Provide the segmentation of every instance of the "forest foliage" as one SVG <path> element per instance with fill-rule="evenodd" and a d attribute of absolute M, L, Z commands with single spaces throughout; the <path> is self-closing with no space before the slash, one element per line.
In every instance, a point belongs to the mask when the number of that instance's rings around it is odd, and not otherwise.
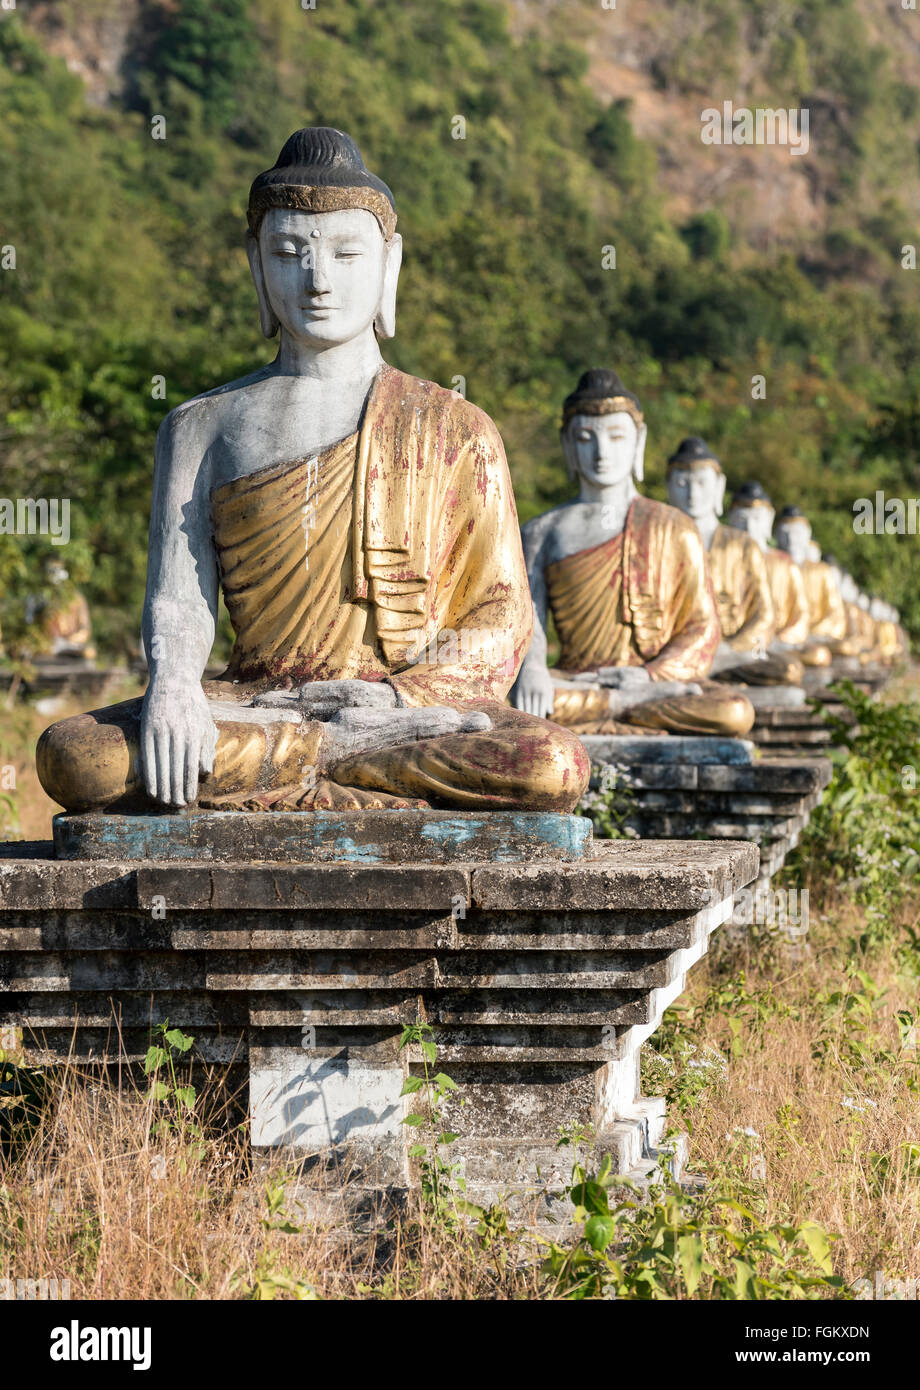
<path fill-rule="evenodd" d="M 405 249 L 397 336 L 385 349 L 394 365 L 450 386 L 462 377 L 469 397 L 496 418 L 505 440 L 523 520 L 570 495 L 556 435 L 560 402 L 585 366 L 613 364 L 642 399 L 649 423 L 648 490 L 662 497 L 663 461 L 684 434 L 703 433 L 723 459 L 731 483 L 757 475 L 780 502 L 804 503 L 823 546 L 834 550 L 865 586 L 899 604 L 913 633 L 920 636 L 920 591 L 910 572 L 918 537 L 853 535 L 852 500 L 879 490 L 901 497 L 920 492 L 920 314 L 915 275 L 901 267 L 901 246 L 912 239 L 906 192 L 920 176 L 918 94 L 895 75 L 890 52 L 868 41 L 855 5 L 839 0 L 784 5 L 781 25 L 765 0 L 697 0 L 698 33 L 659 56 L 654 77 L 661 89 L 700 95 L 736 81 L 742 54 L 757 44 L 765 96 L 778 105 L 812 101 L 823 142 L 819 173 L 833 191 L 826 229 L 800 250 L 755 251 L 710 207 L 676 222 L 662 194 L 655 150 L 635 135 L 627 102 L 602 103 L 591 91 L 586 44 L 551 25 L 513 34 L 506 6 L 491 0 L 334 0 L 307 11 L 286 0 L 147 0 L 119 102 L 91 105 L 82 84 L 16 10 L 0 18 L 0 246 L 15 248 L 15 269 L 0 270 L 0 435 L 4 496 L 70 497 L 73 535 L 65 561 L 90 598 L 102 650 L 125 653 L 136 642 L 143 591 L 154 432 L 165 411 L 186 398 L 266 361 L 275 349 L 261 337 L 244 252 L 245 202 L 251 177 L 272 163 L 290 130 L 311 123 L 344 127 L 395 192 Z M 39 586 L 49 543 L 0 536 L 4 627 L 24 592 Z M 767 377 L 766 400 L 751 399 L 753 374 Z M 103 20 L 118 0 L 91 0 Z M 606 269 L 604 247 L 616 246 L 616 270 Z M 165 117 L 165 139 L 154 139 L 155 117 Z M 453 139 L 458 114 L 466 121 L 465 139 Z"/>

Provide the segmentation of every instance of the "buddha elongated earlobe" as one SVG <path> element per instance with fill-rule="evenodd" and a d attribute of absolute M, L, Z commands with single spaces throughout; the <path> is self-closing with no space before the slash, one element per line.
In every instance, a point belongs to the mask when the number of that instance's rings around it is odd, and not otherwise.
<path fill-rule="evenodd" d="M 722 474 L 718 480 L 716 496 L 716 514 L 721 517 L 724 512 L 724 502 L 727 478 Z"/>
<path fill-rule="evenodd" d="M 381 295 L 373 325 L 379 339 L 389 339 L 395 337 L 396 325 L 396 296 L 402 253 L 402 237 L 395 233 L 386 245 L 384 254 L 386 258 Z"/>
<path fill-rule="evenodd" d="M 647 426 L 643 423 L 638 428 L 633 465 L 633 476 L 638 483 L 644 479 L 644 455 L 647 436 Z"/>
<path fill-rule="evenodd" d="M 247 237 L 247 255 L 257 295 L 262 333 L 267 338 L 273 338 L 279 331 L 280 323 L 272 308 L 267 295 L 258 239 L 250 233 Z"/>
<path fill-rule="evenodd" d="M 578 481 L 579 472 L 575 447 L 570 437 L 567 425 L 559 432 L 569 479 L 573 484 Z"/>

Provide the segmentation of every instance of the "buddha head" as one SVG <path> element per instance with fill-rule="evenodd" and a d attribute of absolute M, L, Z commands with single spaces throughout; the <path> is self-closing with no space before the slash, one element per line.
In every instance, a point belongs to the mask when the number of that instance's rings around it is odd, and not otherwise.
<path fill-rule="evenodd" d="M 616 486 L 630 480 L 641 481 L 644 474 L 644 454 L 647 431 L 638 398 L 626 389 L 616 372 L 604 368 L 587 370 L 581 377 L 576 388 L 564 401 L 560 434 L 570 478 L 589 492 Z"/>
<path fill-rule="evenodd" d="M 789 554 L 795 563 L 801 566 L 809 559 L 809 550 L 811 539 L 811 525 L 798 505 L 788 505 L 782 509 L 775 523 L 775 538 L 778 546 Z"/>
<path fill-rule="evenodd" d="M 729 525 L 745 531 L 756 541 L 762 551 L 766 551 L 773 528 L 775 511 L 770 498 L 761 484 L 753 479 L 742 484 L 734 493 L 727 519 Z"/>
<path fill-rule="evenodd" d="M 55 559 L 50 557 L 44 564 L 44 574 L 46 582 L 51 588 L 60 589 L 69 579 L 69 573 L 65 566 Z"/>
<path fill-rule="evenodd" d="M 841 573 L 840 587 L 841 595 L 845 602 L 849 603 L 853 603 L 857 602 L 859 591 L 858 585 L 852 575 L 845 571 Z"/>
<path fill-rule="evenodd" d="M 726 480 L 719 461 L 700 437 L 685 438 L 667 461 L 667 490 L 670 503 L 698 523 L 716 519 L 723 511 Z"/>
<path fill-rule="evenodd" d="M 268 338 L 280 331 L 314 352 L 374 336 L 389 338 L 395 334 L 395 296 L 401 260 L 402 238 L 395 233 L 396 215 L 392 191 L 367 169 L 352 138 L 333 128 L 315 127 L 298 130 L 286 142 L 275 165 L 255 178 L 249 194 L 247 252 L 259 302 L 262 331 Z"/>

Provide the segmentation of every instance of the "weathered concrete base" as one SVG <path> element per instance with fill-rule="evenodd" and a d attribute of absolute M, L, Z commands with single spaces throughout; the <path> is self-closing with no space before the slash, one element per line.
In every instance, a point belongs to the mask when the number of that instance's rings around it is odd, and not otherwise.
<path fill-rule="evenodd" d="M 46 657 L 35 662 L 30 676 L 22 681 L 20 688 L 24 695 L 43 698 L 78 694 L 89 698 L 100 699 L 112 691 L 121 683 L 130 679 L 132 673 L 124 667 L 98 668 L 93 660 Z M 16 679 L 14 672 L 0 672 L 0 690 L 10 690 Z"/>
<path fill-rule="evenodd" d="M 400 1121 L 419 1098 L 399 1096 L 406 1074 L 423 1075 L 422 1053 L 398 1048 L 402 1027 L 419 1019 L 431 1023 L 438 1043 L 438 1066 L 455 1079 L 466 1104 L 447 1113 L 474 1200 L 514 1191 L 518 1203 L 542 1202 L 548 1181 L 567 1177 L 571 1153 L 555 1150 L 560 1126 L 594 1127 L 597 1148 L 610 1152 L 619 1172 L 647 1171 L 660 1145 L 663 1104 L 638 1095 L 638 1050 L 684 987 L 687 969 L 706 952 L 711 932 L 732 915 L 733 895 L 757 876 L 758 850 L 744 842 L 600 842 L 579 860 L 511 863 L 318 864 L 62 861 L 51 858 L 51 846 L 8 846 L 0 861 L 0 1023 L 23 1027 L 30 1061 L 143 1059 L 151 1025 L 164 1019 L 194 1035 L 199 1058 L 247 1066 L 253 1143 L 358 1163 L 357 1194 L 409 1184 L 415 1170 L 406 1153 L 414 1134 Z"/>
<path fill-rule="evenodd" d="M 636 810 L 626 815 L 622 827 L 640 838 L 655 840 L 696 836 L 757 841 L 761 852 L 760 880 L 768 880 L 781 866 L 786 854 L 795 846 L 833 771 L 828 759 L 812 757 L 755 759 L 753 747 L 748 741 L 713 739 L 709 750 L 697 746 L 708 741 L 648 738 L 645 742 L 630 737 L 585 736 L 583 741 L 594 766 L 591 787 L 598 791 L 604 784 L 605 771 L 612 768 L 618 784 L 630 790 Z M 661 758 L 657 744 L 674 744 L 667 761 Z"/>
<path fill-rule="evenodd" d="M 755 709 L 800 708 L 804 706 L 807 698 L 805 689 L 801 686 L 744 686 L 743 693 Z"/>
<path fill-rule="evenodd" d="M 760 707 L 755 712 L 755 722 L 749 736 L 765 756 L 777 756 L 785 758 L 814 757 L 830 750 L 832 735 L 823 718 L 822 709 L 830 708 L 846 722 L 853 723 L 852 718 L 831 690 L 810 692 L 810 700 L 820 699 L 821 707 L 816 709 L 810 704 L 797 709 L 774 707 Z"/>
<path fill-rule="evenodd" d="M 59 859 L 82 860 L 236 862 L 259 861 L 305 863 L 323 863 L 506 862 L 579 859 L 590 841 L 590 828 L 582 817 L 530 812 L 462 812 L 427 810 L 371 810 L 262 813 L 197 811 L 187 814 L 120 815 L 114 814 L 58 814 L 53 821 L 54 850 Z"/>

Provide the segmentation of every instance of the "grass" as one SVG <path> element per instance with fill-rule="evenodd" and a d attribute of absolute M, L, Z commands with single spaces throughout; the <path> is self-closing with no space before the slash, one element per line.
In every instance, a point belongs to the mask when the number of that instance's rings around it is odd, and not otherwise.
<path fill-rule="evenodd" d="M 691 1169 L 708 1180 L 704 1193 L 679 1200 L 662 1191 L 632 1222 L 635 1241 L 619 1232 L 611 1254 L 625 1251 L 620 1296 L 684 1298 L 693 1287 L 648 1235 L 667 1207 L 686 1234 L 705 1216 L 714 1275 L 695 1296 L 729 1297 L 738 1231 L 800 1231 L 813 1222 L 830 1236 L 829 1268 L 843 1286 L 816 1285 L 807 1296 L 839 1297 L 860 1278 L 920 1279 L 920 933 L 916 892 L 907 881 L 882 912 L 877 881 L 859 879 L 859 843 L 810 841 L 787 877 L 810 893 L 807 948 L 761 926 L 724 937 L 691 974 L 687 990 L 644 1051 L 644 1090 L 667 1095 L 670 1122 L 690 1133 Z M 0 1278 L 68 1278 L 74 1298 L 215 1299 L 545 1299 L 574 1296 L 569 1257 L 546 1261 L 547 1247 L 507 1230 L 500 1212 L 478 1223 L 437 1218 L 417 1196 L 389 1220 L 348 1223 L 315 1218 L 313 1199 L 341 1191 L 320 1173 L 295 1175 L 281 1156 L 253 1165 L 245 1131 L 219 1070 L 206 1078 L 191 1108 L 149 1094 L 145 1084 L 70 1067 L 57 1076 L 29 1113 L 20 1100 L 13 1143 L 8 1130 L 0 1162 Z M 858 834 L 867 838 L 891 810 L 873 781 Z M 845 835 L 849 822 L 836 814 L 833 789 L 822 834 Z M 587 1296 L 599 1295 L 606 1286 L 588 1252 Z M 748 1214 L 710 1220 L 726 1195 Z M 17 793 L 31 807 L 26 756 Z M 795 1283 L 779 1285 L 778 1297 L 804 1296 Z M 900 688 L 899 697 L 915 697 L 916 683 Z"/>

